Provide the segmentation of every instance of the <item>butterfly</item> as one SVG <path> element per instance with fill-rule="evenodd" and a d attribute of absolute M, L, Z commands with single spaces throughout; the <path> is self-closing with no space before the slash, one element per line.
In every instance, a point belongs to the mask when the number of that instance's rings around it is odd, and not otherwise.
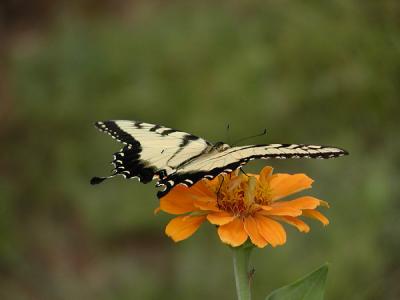
<path fill-rule="evenodd" d="M 212 143 L 189 133 L 158 125 L 136 121 L 120 120 L 111 120 L 94 123 L 99 130 L 109 134 L 118 141 L 124 144 L 123 148 L 114 154 L 112 163 L 114 167 L 110 176 L 102 177 L 95 177 L 91 178 L 91 184 L 97 184 L 109 178 L 120 175 L 126 178 L 136 178 L 143 183 L 147 183 L 153 180 L 157 181 L 156 186 L 164 188 L 156 194 L 160 198 L 164 196 L 176 185 L 180 184 L 189 187 L 202 179 L 212 179 L 222 173 L 229 173 L 255 159 L 274 159 L 305 158 L 328 159 L 349 154 L 346 150 L 329 146 L 298 144 L 263 144 L 240 146 L 233 147 L 223 142 Z"/>

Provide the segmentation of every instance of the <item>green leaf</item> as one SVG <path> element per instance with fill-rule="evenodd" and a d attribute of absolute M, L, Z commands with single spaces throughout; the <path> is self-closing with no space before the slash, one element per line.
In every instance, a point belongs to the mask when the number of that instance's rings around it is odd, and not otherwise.
<path fill-rule="evenodd" d="M 324 300 L 324 292 L 325 284 L 328 272 L 328 264 L 324 264 L 316 270 L 302 278 L 289 285 L 280 288 L 274 291 L 269 295 L 267 296 L 266 300 Z"/>

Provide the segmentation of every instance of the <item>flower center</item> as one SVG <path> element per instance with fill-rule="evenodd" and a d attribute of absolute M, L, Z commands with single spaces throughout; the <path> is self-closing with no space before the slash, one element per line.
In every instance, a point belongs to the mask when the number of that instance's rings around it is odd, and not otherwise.
<path fill-rule="evenodd" d="M 267 196 L 269 193 L 267 187 L 262 187 L 256 177 L 241 174 L 236 176 L 236 175 L 229 174 L 227 175 L 218 176 L 219 182 L 214 189 L 217 199 L 217 204 L 219 209 L 226 211 L 240 217 L 245 217 L 253 214 L 260 209 L 260 205 L 267 205 L 269 201 Z"/>

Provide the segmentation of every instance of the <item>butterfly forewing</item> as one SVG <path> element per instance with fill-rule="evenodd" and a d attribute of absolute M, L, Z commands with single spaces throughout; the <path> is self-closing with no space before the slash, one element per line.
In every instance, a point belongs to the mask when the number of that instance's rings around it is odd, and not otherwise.
<path fill-rule="evenodd" d="M 222 173 L 228 173 L 252 160 L 259 159 L 277 159 L 300 158 L 306 158 L 327 159 L 342 156 L 348 154 L 345 150 L 328 146 L 297 144 L 268 144 L 264 145 L 253 145 L 230 148 L 224 151 L 210 154 L 205 154 L 194 160 L 189 164 L 183 166 L 174 173 L 159 182 L 165 186 L 165 190 L 157 195 L 162 196 L 167 193 L 175 184 L 182 184 L 190 186 L 203 178 L 211 179 Z"/>
<path fill-rule="evenodd" d="M 210 144 L 206 141 L 193 135 L 158 125 L 140 122 L 119 120 L 121 121 L 107 121 L 94 123 L 96 127 L 112 136 L 112 137 L 125 144 L 126 146 L 114 155 L 113 163 L 115 167 L 113 175 L 122 175 L 127 178 L 137 177 L 141 181 L 145 183 L 155 179 L 162 178 L 176 171 L 177 166 L 193 157 L 201 154 Z"/>

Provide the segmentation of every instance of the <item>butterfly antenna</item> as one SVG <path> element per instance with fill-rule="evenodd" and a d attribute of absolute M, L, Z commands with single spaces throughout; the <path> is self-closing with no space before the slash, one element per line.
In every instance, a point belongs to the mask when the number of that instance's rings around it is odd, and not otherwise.
<path fill-rule="evenodd" d="M 265 128 L 263 132 L 259 134 L 246 137 L 242 138 L 238 140 L 234 143 L 233 142 L 233 146 L 240 142 L 242 142 L 246 140 L 262 136 L 266 135 L 267 131 Z"/>
<path fill-rule="evenodd" d="M 229 132 L 230 128 L 230 124 L 227 124 L 226 133 L 227 131 L 227 141 L 229 145 L 231 141 L 230 136 L 230 130 Z"/>
<path fill-rule="evenodd" d="M 219 199 L 220 193 L 221 188 L 224 181 L 224 177 L 222 175 L 222 180 L 218 189 L 217 194 L 217 199 Z"/>

